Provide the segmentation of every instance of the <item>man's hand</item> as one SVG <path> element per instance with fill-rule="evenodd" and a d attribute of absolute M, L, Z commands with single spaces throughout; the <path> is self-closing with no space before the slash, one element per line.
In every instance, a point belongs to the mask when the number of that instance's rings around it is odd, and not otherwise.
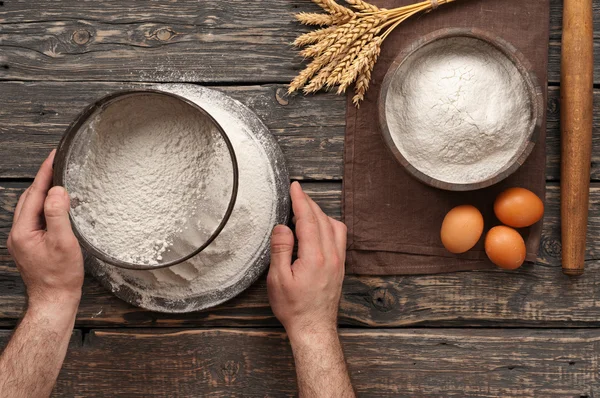
<path fill-rule="evenodd" d="M 298 259 L 292 264 L 292 256 L 294 245 L 294 235 L 287 226 L 279 225 L 273 231 L 271 246 L 271 267 L 268 275 L 269 299 L 274 313 L 281 322 L 289 335 L 318 332 L 335 331 L 337 327 L 337 316 L 344 274 L 347 229 L 344 224 L 327 216 L 313 200 L 301 190 L 300 184 L 296 182 L 291 186 L 291 194 L 296 223 L 296 232 L 298 239 Z"/>
<path fill-rule="evenodd" d="M 29 299 L 26 313 L 0 358 L 0 397 L 42 397 L 49 396 L 55 383 L 64 359 L 74 324 L 81 293 L 84 273 L 82 253 L 71 228 L 69 217 L 69 196 L 62 186 L 50 189 L 52 182 L 52 164 L 54 157 L 53 151 L 42 165 L 33 183 L 20 198 L 15 210 L 13 226 L 8 241 L 8 248 L 15 261 L 25 283 Z"/>
<path fill-rule="evenodd" d="M 300 393 L 301 397 L 325 396 L 330 397 L 350 397 L 354 395 L 337 333 L 337 317 L 344 274 L 347 231 L 345 225 L 327 216 L 313 200 L 301 190 L 300 184 L 296 182 L 291 185 L 291 195 L 298 241 L 298 258 L 292 265 L 292 256 L 294 245 L 294 235 L 287 226 L 278 225 L 273 231 L 271 245 L 271 264 L 267 280 L 269 300 L 274 313 L 283 325 L 290 339 L 295 359 Z"/>
<path fill-rule="evenodd" d="M 68 194 L 63 187 L 52 187 L 52 164 L 55 154 L 54 150 L 42 165 L 33 183 L 21 196 L 15 210 L 13 224 L 7 243 L 8 249 L 14 259 L 27 287 L 30 307 L 50 302 L 79 302 L 84 274 L 82 253 L 77 240 L 72 231 L 69 216 L 70 203 Z"/>

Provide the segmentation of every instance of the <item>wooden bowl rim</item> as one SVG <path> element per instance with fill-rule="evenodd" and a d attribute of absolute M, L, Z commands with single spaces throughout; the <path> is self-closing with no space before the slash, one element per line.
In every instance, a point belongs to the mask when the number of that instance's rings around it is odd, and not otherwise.
<path fill-rule="evenodd" d="M 453 191 L 469 191 L 489 187 L 503 180 L 512 174 L 524 163 L 531 153 L 539 137 L 544 119 L 544 95 L 536 74 L 532 70 L 531 64 L 523 54 L 509 42 L 484 30 L 476 28 L 445 28 L 433 32 L 418 39 L 408 46 L 394 59 L 387 72 L 383 81 L 378 104 L 380 129 L 386 145 L 396 159 L 411 175 L 427 185 L 441 189 Z M 488 180 L 472 183 L 452 183 L 439 180 L 428 175 L 417 169 L 403 156 L 393 140 L 387 123 L 386 106 L 388 92 L 391 82 L 399 68 L 418 50 L 436 41 L 456 37 L 466 37 L 480 40 L 494 47 L 504 54 L 515 66 L 522 76 L 531 100 L 532 114 L 535 121 L 531 127 L 527 138 L 521 148 L 517 151 L 513 162 L 508 164 Z"/>

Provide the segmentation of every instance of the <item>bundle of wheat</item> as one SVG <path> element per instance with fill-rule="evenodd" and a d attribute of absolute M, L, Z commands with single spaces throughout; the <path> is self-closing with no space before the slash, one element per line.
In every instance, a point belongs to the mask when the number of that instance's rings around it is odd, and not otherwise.
<path fill-rule="evenodd" d="M 405 20 L 418 13 L 436 9 L 439 5 L 449 3 L 456 0 L 429 0 L 388 10 L 374 6 L 362 0 L 345 0 L 352 8 L 345 7 L 332 0 L 311 0 L 326 11 L 326 13 L 298 13 L 295 18 L 302 24 L 308 25 L 323 26 L 320 29 L 303 34 L 294 41 L 295 47 L 306 47 L 300 52 L 303 56 L 314 59 L 291 83 L 288 90 L 289 94 L 302 89 L 305 94 L 316 92 L 324 88 L 330 89 L 337 86 L 337 94 L 345 93 L 351 84 L 355 82 L 355 93 L 352 101 L 358 108 L 369 86 L 372 71 L 380 53 L 382 43 L 389 34 Z"/>

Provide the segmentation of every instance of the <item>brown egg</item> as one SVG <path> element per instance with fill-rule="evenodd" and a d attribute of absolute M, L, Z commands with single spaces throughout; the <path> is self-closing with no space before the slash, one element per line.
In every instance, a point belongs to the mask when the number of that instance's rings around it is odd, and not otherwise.
<path fill-rule="evenodd" d="M 521 228 L 530 226 L 538 222 L 543 217 L 544 211 L 544 205 L 541 199 L 531 191 L 523 188 L 509 188 L 498 196 L 494 204 L 494 210 L 497 217 L 502 223 L 515 228 Z"/>
<path fill-rule="evenodd" d="M 478 209 L 470 205 L 462 205 L 455 208 L 448 212 L 444 219 L 441 229 L 441 239 L 444 246 L 449 252 L 458 254 L 466 252 L 473 248 L 479 240 L 483 232 L 484 225 L 484 221 L 482 216 Z"/>
<path fill-rule="evenodd" d="M 485 240 L 485 251 L 491 261 L 496 265 L 501 268 L 509 270 L 513 270 L 518 268 L 524 263 L 526 255 L 526 248 L 525 243 L 519 232 L 512 228 L 505 226 L 496 226 L 489 231 Z"/>

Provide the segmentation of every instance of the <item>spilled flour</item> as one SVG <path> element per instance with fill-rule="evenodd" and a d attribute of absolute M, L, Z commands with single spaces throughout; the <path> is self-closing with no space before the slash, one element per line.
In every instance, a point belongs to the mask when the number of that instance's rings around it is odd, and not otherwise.
<path fill-rule="evenodd" d="M 516 66 L 498 49 L 478 39 L 463 37 L 437 40 L 418 50 L 400 67 L 391 83 L 387 96 L 386 109 L 389 129 L 394 142 L 404 157 L 416 168 L 423 173 L 439 180 L 451 183 L 474 183 L 486 180 L 504 169 L 513 159 L 523 144 L 534 122 L 531 110 L 531 101 L 525 81 Z"/>
<path fill-rule="evenodd" d="M 136 94 L 113 102 L 100 114 L 95 116 L 83 134 L 90 139 L 84 156 L 70 156 L 81 161 L 70 164 L 66 184 L 73 201 L 72 215 L 81 233 L 93 244 L 106 253 L 123 261 L 153 265 L 163 260 L 170 261 L 190 253 L 211 235 L 224 215 L 231 191 L 232 177 L 232 165 L 226 146 L 215 125 L 209 118 L 186 103 L 173 97 L 157 94 Z"/>
<path fill-rule="evenodd" d="M 227 289 L 242 280 L 244 288 L 261 274 L 268 265 L 270 232 L 275 224 L 286 222 L 289 208 L 280 203 L 290 200 L 286 193 L 289 180 L 284 164 L 272 164 L 279 158 L 283 163 L 283 157 L 272 157 L 268 152 L 273 145 L 273 138 L 255 115 L 240 103 L 219 92 L 198 86 L 165 84 L 156 88 L 184 95 L 197 103 L 213 116 L 226 132 L 235 150 L 239 167 L 239 186 L 237 200 L 230 219 L 221 233 L 203 252 L 185 262 L 168 268 L 144 271 L 129 270 L 113 267 L 98 260 L 88 263 L 88 269 L 118 296 L 141 307 L 156 311 L 181 312 L 196 310 L 224 301 L 240 291 Z"/>

